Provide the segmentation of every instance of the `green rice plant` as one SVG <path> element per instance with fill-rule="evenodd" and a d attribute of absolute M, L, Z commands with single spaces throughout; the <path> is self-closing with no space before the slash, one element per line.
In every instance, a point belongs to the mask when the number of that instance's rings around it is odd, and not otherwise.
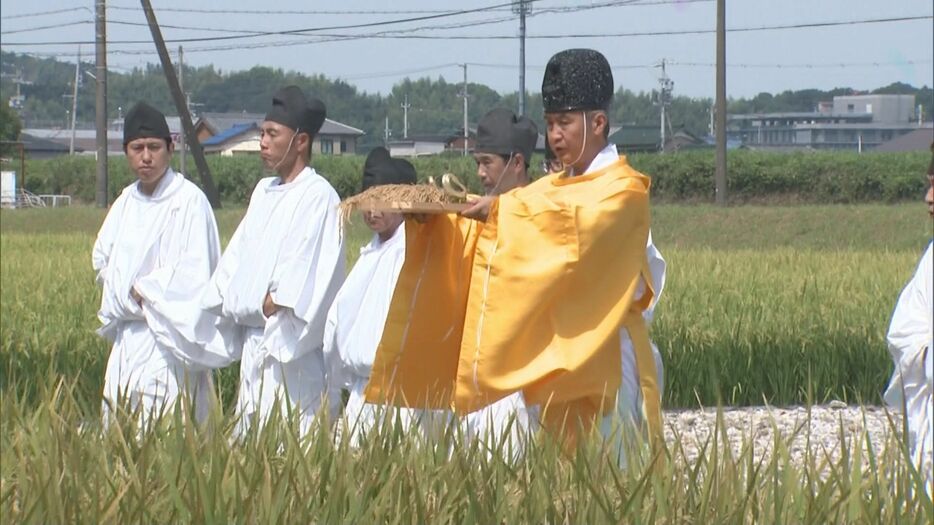
<path fill-rule="evenodd" d="M 476 443 L 464 444 L 458 431 L 449 427 L 435 442 L 387 422 L 354 446 L 322 426 L 300 437 L 292 420 L 273 415 L 268 423 L 242 440 L 230 440 L 231 417 L 215 412 L 208 423 L 201 427 L 179 411 L 141 434 L 132 415 L 119 416 L 106 427 L 84 417 L 71 384 L 49 385 L 49 397 L 33 410 L 6 396 L 0 403 L 0 444 L 5 452 L 0 463 L 0 520 L 27 523 L 64 522 L 375 522 L 408 523 L 576 522 L 719 523 L 754 522 L 803 523 L 928 523 L 934 516 L 934 506 L 893 427 L 881 447 L 873 449 L 864 435 L 847 436 L 841 426 L 840 451 L 810 450 L 803 460 L 795 460 L 789 450 L 790 437 L 779 434 L 761 451 L 749 436 L 742 437 L 738 452 L 728 443 L 722 419 L 694 458 L 680 435 L 653 451 L 637 440 L 627 444 L 628 464 L 622 469 L 599 439 L 587 439 L 577 450 L 565 451 L 541 434 L 516 461 L 491 453 Z"/>

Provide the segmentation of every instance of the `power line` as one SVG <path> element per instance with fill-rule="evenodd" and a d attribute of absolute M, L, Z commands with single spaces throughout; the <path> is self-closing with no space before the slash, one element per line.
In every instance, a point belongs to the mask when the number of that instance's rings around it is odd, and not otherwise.
<path fill-rule="evenodd" d="M 189 13 L 227 15 L 262 15 L 266 16 L 285 15 L 396 15 L 409 14 L 438 14 L 449 13 L 450 10 L 294 10 L 263 10 L 229 9 L 183 8 L 161 7 L 158 12 L 175 13 Z M 711 2 L 715 0 L 659 0 L 638 2 L 638 0 L 618 0 L 605 3 L 596 7 L 613 6 L 647 6 Z M 541 8 L 545 12 L 562 12 L 566 10 L 576 10 L 582 8 L 593 9 L 594 5 L 570 5 Z M 129 11 L 140 11 L 142 7 L 136 6 L 110 5 L 107 9 Z M 491 7 L 483 10 L 490 11 L 511 11 L 511 7 Z"/>
<path fill-rule="evenodd" d="M 165 42 L 178 43 L 197 42 L 251 38 L 259 36 L 301 36 L 313 31 L 320 37 L 348 40 L 373 38 L 380 39 L 470 40 L 495 40 L 516 39 L 515 35 L 436 35 L 400 34 L 342 34 L 316 33 L 336 28 L 371 27 L 403 22 L 398 20 L 365 24 L 266 32 L 259 32 L 255 34 L 214 37 L 171 39 Z M 914 16 L 807 23 L 733 28 L 726 30 L 733 33 L 776 30 L 799 29 L 915 21 L 934 19 L 934 14 Z M 688 35 L 713 34 L 715 29 L 697 29 L 693 30 L 650 31 L 637 32 L 561 34 L 560 38 L 613 38 Z M 319 41 L 291 41 L 266 43 L 255 45 L 233 46 L 205 48 L 192 48 L 190 52 L 227 50 L 248 48 L 279 47 L 286 45 L 307 45 Z M 59 42 L 4 42 L 5 46 L 39 46 L 88 44 L 88 41 L 63 41 Z M 150 44 L 149 40 L 110 41 L 109 44 Z M 557 37 L 552 34 L 546 35 L 526 35 L 527 39 L 552 39 Z M 129 52 L 125 54 L 151 54 L 151 50 L 142 53 Z M 455 12 L 461 14 L 477 10 Z M 431 18 L 437 18 L 442 15 L 438 15 Z"/>
<path fill-rule="evenodd" d="M 315 32 L 345 29 L 356 29 L 391 25 L 443 18 L 481 12 L 493 8 L 512 6 L 510 2 L 485 7 L 447 12 L 400 19 L 385 20 L 374 22 L 317 27 L 280 31 L 263 31 L 246 34 L 222 36 L 187 38 L 166 40 L 166 43 L 181 43 L 230 40 L 253 38 L 261 36 L 276 36 L 299 35 Z M 76 45 L 88 42 L 61 42 L 19 43 L 13 42 L 5 45 L 12 46 L 37 45 L 41 46 L 48 45 Z M 148 44 L 150 40 L 111 40 L 107 44 Z M 539 0 L 526 0 L 531 3 Z"/>
<path fill-rule="evenodd" d="M 745 69 L 826 69 L 835 68 L 868 67 L 895 66 L 929 64 L 934 62 L 931 58 L 918 60 L 859 62 L 820 63 L 810 64 L 801 63 L 795 64 L 765 64 L 761 63 L 747 64 L 740 63 L 726 64 L 727 67 Z M 668 65 L 673 65 L 689 67 L 715 67 L 716 63 L 687 62 L 668 61 Z"/>
<path fill-rule="evenodd" d="M 76 7 L 74 8 L 70 8 L 46 11 L 38 12 L 26 13 L 15 15 L 1 16 L 0 20 L 7 20 L 23 18 L 31 18 L 43 16 L 78 11 L 83 10 L 89 13 L 92 11 L 85 7 Z"/>
<path fill-rule="evenodd" d="M 89 20 L 75 20 L 77 21 L 40 26 L 4 31 L 0 31 L 0 35 L 7 35 L 12 34 L 38 31 L 50 29 L 55 29 L 79 25 L 93 24 L 93 21 Z"/>

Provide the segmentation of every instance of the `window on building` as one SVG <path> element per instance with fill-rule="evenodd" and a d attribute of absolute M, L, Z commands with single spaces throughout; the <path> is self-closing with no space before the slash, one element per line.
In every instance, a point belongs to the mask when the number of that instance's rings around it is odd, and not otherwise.
<path fill-rule="evenodd" d="M 347 148 L 347 141 L 345 140 L 341 140 L 340 143 L 340 153 L 343 154 L 347 153 L 348 149 Z"/>
<path fill-rule="evenodd" d="M 849 113 L 853 113 L 855 109 L 855 105 L 853 104 L 848 104 L 847 107 L 847 112 Z"/>
<path fill-rule="evenodd" d="M 333 154 L 334 145 L 332 139 L 321 139 L 321 154 Z"/>

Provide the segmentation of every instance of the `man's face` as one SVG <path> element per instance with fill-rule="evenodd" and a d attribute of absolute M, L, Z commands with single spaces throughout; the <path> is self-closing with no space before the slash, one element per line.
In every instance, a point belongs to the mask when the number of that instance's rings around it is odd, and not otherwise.
<path fill-rule="evenodd" d="M 126 147 L 126 155 L 131 169 L 136 175 L 141 184 L 145 187 L 153 187 L 164 174 L 169 166 L 173 150 L 172 146 L 168 145 L 165 139 L 159 138 L 139 138 L 129 142 Z"/>
<path fill-rule="evenodd" d="M 928 206 L 928 210 L 930 215 L 934 218 L 934 174 L 928 174 L 929 187 L 925 197 L 925 200 Z"/>
<path fill-rule="evenodd" d="M 500 194 L 515 188 L 522 183 L 519 166 L 524 167 L 517 156 L 513 155 L 508 161 L 498 154 L 477 153 L 473 155 L 477 165 L 477 173 L 487 195 Z"/>
<path fill-rule="evenodd" d="M 580 156 L 584 145 L 585 123 L 584 113 L 580 111 L 568 112 L 546 113 L 545 118 L 549 144 L 557 159 L 566 166 L 572 165 Z"/>
<path fill-rule="evenodd" d="M 364 211 L 363 216 L 364 220 L 368 227 L 375 233 L 382 236 L 391 235 L 395 230 L 403 221 L 403 215 L 400 213 L 373 211 Z"/>
<path fill-rule="evenodd" d="M 270 121 L 264 121 L 260 129 L 260 156 L 266 169 L 274 171 L 281 167 L 291 167 L 297 154 L 297 138 L 294 130 L 284 125 Z"/>

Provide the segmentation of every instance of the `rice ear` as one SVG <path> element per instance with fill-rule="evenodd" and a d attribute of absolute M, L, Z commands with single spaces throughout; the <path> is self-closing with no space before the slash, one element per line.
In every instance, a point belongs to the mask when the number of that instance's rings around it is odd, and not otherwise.
<path fill-rule="evenodd" d="M 430 184 L 389 184 L 375 186 L 344 200 L 340 204 L 340 212 L 342 219 L 346 222 L 355 210 L 361 209 L 362 204 L 366 202 L 396 202 L 419 203 L 447 203 L 451 200 L 442 189 Z"/>

